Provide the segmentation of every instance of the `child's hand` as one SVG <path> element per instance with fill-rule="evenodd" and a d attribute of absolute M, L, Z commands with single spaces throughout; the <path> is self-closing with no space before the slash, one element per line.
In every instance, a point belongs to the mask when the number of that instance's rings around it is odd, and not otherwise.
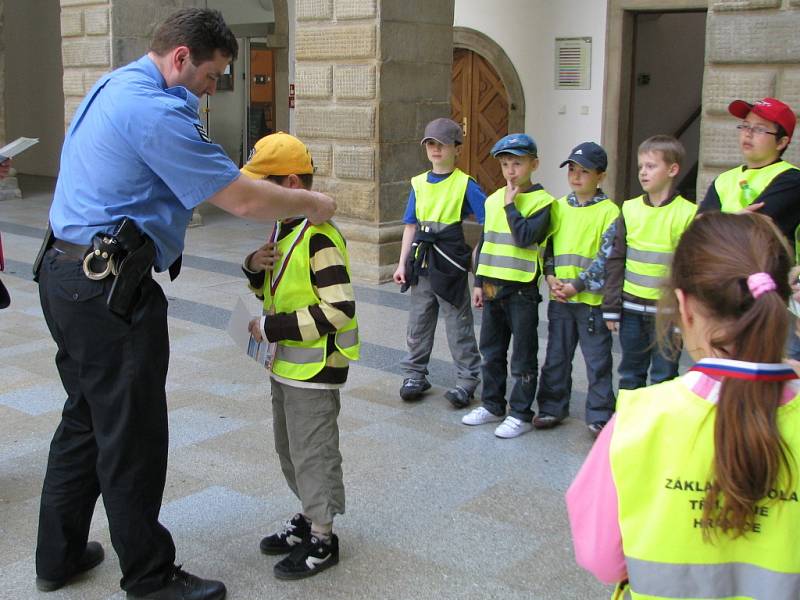
<path fill-rule="evenodd" d="M 267 242 L 250 255 L 245 266 L 248 270 L 253 272 L 268 271 L 272 269 L 281 256 L 280 252 L 275 244 L 271 242 Z"/>
<path fill-rule="evenodd" d="M 473 287 L 473 293 L 472 298 L 473 306 L 477 308 L 483 308 L 483 289 L 480 287 Z"/>
<path fill-rule="evenodd" d="M 401 285 L 406 283 L 406 273 L 405 264 L 399 264 L 393 276 L 393 280 L 396 284 Z"/>
<path fill-rule="evenodd" d="M 605 322 L 608 330 L 613 333 L 614 332 L 618 332 L 619 330 L 619 322 L 617 321 L 606 320 Z"/>
<path fill-rule="evenodd" d="M 248 326 L 248 330 L 251 336 L 259 343 L 263 341 L 263 336 L 261 330 L 261 317 L 255 317 L 250 321 Z"/>
<path fill-rule="evenodd" d="M 566 299 L 570 298 L 576 295 L 577 291 L 572 283 L 562 283 L 560 291 L 562 296 Z"/>
<path fill-rule="evenodd" d="M 516 196 L 520 191 L 519 186 L 511 182 L 511 180 L 506 180 L 506 188 L 505 193 L 504 204 L 507 205 L 512 204 Z"/>
<path fill-rule="evenodd" d="M 546 281 L 551 291 L 555 292 L 558 290 L 560 290 L 564 283 L 554 275 L 546 275 Z"/>

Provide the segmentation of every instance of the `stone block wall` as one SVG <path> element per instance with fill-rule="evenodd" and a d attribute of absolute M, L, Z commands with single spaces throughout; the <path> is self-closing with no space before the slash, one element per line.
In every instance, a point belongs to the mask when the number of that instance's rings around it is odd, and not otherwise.
<path fill-rule="evenodd" d="M 698 199 L 703 197 L 711 181 L 721 172 L 741 163 L 735 119 L 727 113 L 727 106 L 732 100 L 740 98 L 751 102 L 764 97 L 776 97 L 789 103 L 796 111 L 800 111 L 800 37 L 797 33 L 800 28 L 800 0 L 714 0 L 710 3 L 707 23 L 706 62 L 703 89 L 703 114 L 698 185 Z M 800 164 L 800 143 L 795 139 L 783 156 L 790 162 Z"/>
<path fill-rule="evenodd" d="M 453 1 L 423 2 L 417 0 L 400 3 L 390 0 L 297 0 L 295 47 L 296 69 L 296 92 L 295 133 L 309 145 L 316 165 L 315 188 L 335 196 L 339 207 L 336 220 L 348 240 L 354 277 L 371 281 L 385 281 L 391 277 L 397 262 L 403 226 L 400 221 L 408 193 L 410 177 L 425 169 L 425 155 L 418 145 L 425 123 L 433 117 L 449 115 L 449 93 L 452 46 Z"/>
<path fill-rule="evenodd" d="M 109 0 L 61 0 L 61 22 L 63 77 L 65 108 L 65 128 L 69 125 L 78 105 L 97 79 L 111 69 L 111 5 Z"/>

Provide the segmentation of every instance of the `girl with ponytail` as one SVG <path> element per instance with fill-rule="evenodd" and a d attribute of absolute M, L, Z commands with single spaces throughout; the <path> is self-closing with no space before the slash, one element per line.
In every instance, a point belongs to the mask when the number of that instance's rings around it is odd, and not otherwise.
<path fill-rule="evenodd" d="M 789 318 L 786 306 L 791 290 L 789 283 L 790 255 L 784 239 L 768 218 L 755 214 L 703 214 L 687 229 L 675 251 L 668 287 L 660 306 L 662 340 L 679 327 L 685 348 L 696 362 L 689 372 L 674 380 L 634 391 L 620 391 L 616 415 L 604 430 L 566 495 L 578 563 L 606 583 L 618 583 L 615 598 L 740 598 L 796 600 L 800 597 L 800 500 L 797 459 L 800 455 L 800 389 L 795 372 L 782 360 Z"/>

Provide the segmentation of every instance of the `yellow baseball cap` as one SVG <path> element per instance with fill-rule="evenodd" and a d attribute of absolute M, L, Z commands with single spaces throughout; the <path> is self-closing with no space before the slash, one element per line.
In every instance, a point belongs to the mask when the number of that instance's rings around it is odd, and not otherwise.
<path fill-rule="evenodd" d="M 282 131 L 262 137 L 256 144 L 247 162 L 240 170 L 242 174 L 254 179 L 262 179 L 269 176 L 282 176 L 294 174 L 310 174 L 314 172 L 313 160 L 306 146 L 297 138 Z"/>

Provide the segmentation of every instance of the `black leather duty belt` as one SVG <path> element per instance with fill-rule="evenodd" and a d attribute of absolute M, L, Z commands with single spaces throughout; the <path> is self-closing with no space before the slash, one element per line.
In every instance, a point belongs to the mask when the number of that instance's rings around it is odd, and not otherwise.
<path fill-rule="evenodd" d="M 83 245 L 75 244 L 61 240 L 55 239 L 52 245 L 52 247 L 68 257 L 76 260 L 83 261 L 84 257 L 91 251 L 92 247 L 88 245 Z"/>

